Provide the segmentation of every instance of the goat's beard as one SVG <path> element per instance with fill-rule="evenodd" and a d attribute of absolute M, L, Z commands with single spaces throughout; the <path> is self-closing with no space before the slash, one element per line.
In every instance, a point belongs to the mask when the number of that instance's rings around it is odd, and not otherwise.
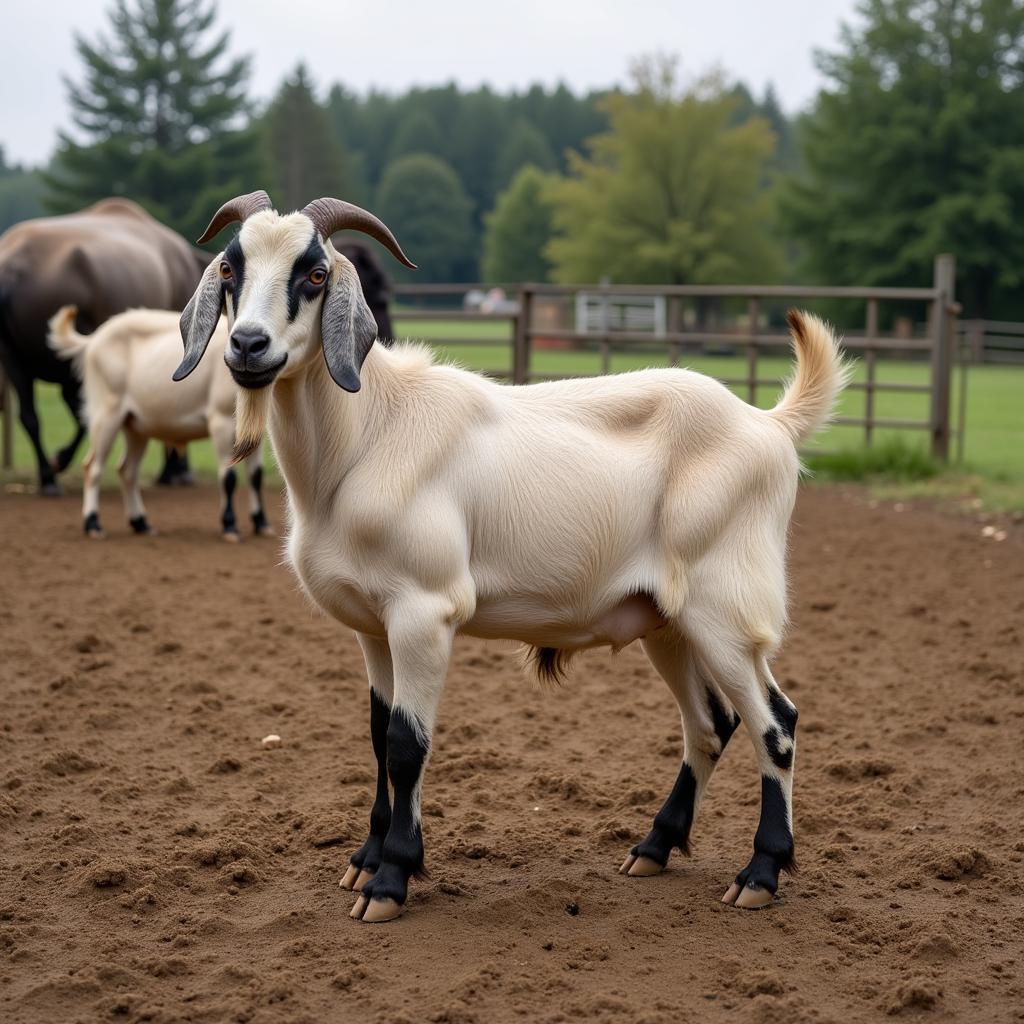
<path fill-rule="evenodd" d="M 266 427 L 273 384 L 257 389 L 239 388 L 236 399 L 235 418 L 235 442 L 233 451 L 232 462 L 237 463 L 245 459 L 260 447 Z"/>

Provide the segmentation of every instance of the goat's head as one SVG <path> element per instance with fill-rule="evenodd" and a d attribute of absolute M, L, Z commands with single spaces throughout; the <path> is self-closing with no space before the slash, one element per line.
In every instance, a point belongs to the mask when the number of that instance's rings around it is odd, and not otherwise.
<path fill-rule="evenodd" d="M 333 380 L 348 392 L 359 391 L 361 366 L 376 337 L 376 324 L 362 294 L 353 264 L 335 250 L 329 239 L 334 232 L 347 228 L 361 231 L 380 241 L 405 265 L 413 267 L 389 229 L 371 213 L 339 200 L 327 198 L 312 201 L 302 211 L 282 216 L 274 210 L 265 191 L 235 198 L 222 206 L 199 241 L 206 242 L 231 222 L 242 221 L 241 230 L 210 264 L 179 321 L 186 352 L 173 380 L 182 380 L 197 367 L 224 308 L 231 328 L 224 358 L 235 381 L 244 389 L 259 390 L 310 362 L 320 347 Z"/>

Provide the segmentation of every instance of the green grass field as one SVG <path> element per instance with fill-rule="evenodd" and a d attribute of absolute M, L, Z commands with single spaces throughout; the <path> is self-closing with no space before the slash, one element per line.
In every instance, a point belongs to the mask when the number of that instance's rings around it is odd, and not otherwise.
<path fill-rule="evenodd" d="M 997 504 L 1024 508 L 1024 367 L 982 366 L 968 370 L 964 462 L 943 473 L 943 481 L 955 490 L 957 480 L 965 480 L 964 487 L 992 491 Z M 510 366 L 509 325 L 501 322 L 428 321 L 400 320 L 401 334 L 430 342 L 434 339 L 465 339 L 467 344 L 436 344 L 439 356 L 472 369 L 508 373 Z M 542 374 L 591 374 L 601 371 L 599 354 L 542 348 L 533 354 L 532 371 Z M 37 384 L 37 397 L 48 452 L 65 443 L 72 430 L 71 420 L 55 388 Z M 877 393 L 875 400 L 878 417 L 922 421 L 927 420 L 927 394 Z M 720 378 L 744 378 L 747 372 L 744 356 L 685 356 L 683 365 Z M 879 362 L 877 378 L 880 382 L 927 384 L 928 368 L 924 363 Z M 827 430 L 816 442 L 816 449 L 854 451 L 863 447 L 863 428 L 839 426 Z M 652 353 L 614 352 L 610 366 L 614 372 L 667 364 L 667 357 Z M 15 430 L 15 471 L 6 478 L 32 481 L 34 461 L 26 438 L 17 423 Z M 926 431 L 876 430 L 875 445 L 884 450 L 898 437 L 904 448 L 926 450 Z M 191 462 L 198 473 L 212 476 L 216 466 L 209 441 L 190 445 Z M 788 358 L 761 358 L 758 372 L 760 379 L 783 379 L 791 367 Z M 863 416 L 865 397 L 862 391 L 849 391 L 843 396 L 841 416 Z M 152 443 L 146 457 L 144 478 L 152 478 L 162 459 L 157 445 Z M 758 390 L 758 404 L 769 408 L 778 398 L 779 388 L 765 387 Z M 121 452 L 116 448 L 107 468 L 110 481 Z M 954 379 L 954 409 L 958 403 L 959 383 Z M 857 365 L 854 379 L 864 379 L 863 366 Z M 735 389 L 746 399 L 746 388 Z"/>

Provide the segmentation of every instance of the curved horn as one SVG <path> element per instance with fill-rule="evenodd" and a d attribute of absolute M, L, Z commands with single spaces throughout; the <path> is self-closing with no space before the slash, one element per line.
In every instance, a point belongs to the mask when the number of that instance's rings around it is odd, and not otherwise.
<path fill-rule="evenodd" d="M 389 228 L 373 214 L 359 207 L 335 198 L 320 198 L 309 203 L 301 212 L 312 220 L 320 235 L 327 240 L 335 232 L 346 229 L 358 230 L 374 238 L 388 249 L 396 259 L 411 269 L 416 269 L 416 265 L 407 258 Z"/>
<path fill-rule="evenodd" d="M 273 208 L 268 194 L 261 189 L 248 194 L 236 197 L 223 204 L 214 216 L 203 234 L 198 240 L 198 244 L 203 244 L 211 239 L 226 226 L 237 221 L 244 221 L 252 214 Z"/>

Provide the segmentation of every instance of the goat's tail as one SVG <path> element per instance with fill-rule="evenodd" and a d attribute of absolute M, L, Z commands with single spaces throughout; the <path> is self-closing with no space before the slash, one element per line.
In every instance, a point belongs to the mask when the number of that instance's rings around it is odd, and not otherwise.
<path fill-rule="evenodd" d="M 781 400 L 768 414 L 787 428 L 795 444 L 801 444 L 810 438 L 832 417 L 837 400 L 850 375 L 850 366 L 842 357 L 837 338 L 829 326 L 817 317 L 804 311 L 791 310 L 786 313 L 796 357 L 796 367 Z"/>
<path fill-rule="evenodd" d="M 75 305 L 65 305 L 49 320 L 48 345 L 62 360 L 73 360 L 76 372 L 80 375 L 82 358 L 89 344 L 91 336 L 79 334 L 74 325 L 78 310 Z"/>

